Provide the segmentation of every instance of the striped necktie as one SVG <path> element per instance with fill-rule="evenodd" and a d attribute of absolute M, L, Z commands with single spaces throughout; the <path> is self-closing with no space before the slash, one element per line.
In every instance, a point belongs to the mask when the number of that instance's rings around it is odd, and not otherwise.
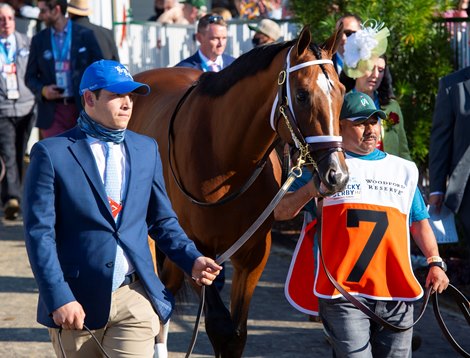
<path fill-rule="evenodd" d="M 209 64 L 209 67 L 212 72 L 218 72 L 220 71 L 220 67 L 217 63 L 213 62 Z"/>
<path fill-rule="evenodd" d="M 113 201 L 120 205 L 121 201 L 121 189 L 119 179 L 119 173 L 113 149 L 114 143 L 112 142 L 106 142 L 106 156 L 105 167 L 104 184 L 107 195 L 110 200 L 110 204 L 113 212 Z M 116 253 L 113 276 L 112 291 L 114 291 L 120 287 L 125 278 L 128 267 L 122 248 L 118 242 Z M 119 212 L 114 218 L 117 223 L 119 216 Z"/>

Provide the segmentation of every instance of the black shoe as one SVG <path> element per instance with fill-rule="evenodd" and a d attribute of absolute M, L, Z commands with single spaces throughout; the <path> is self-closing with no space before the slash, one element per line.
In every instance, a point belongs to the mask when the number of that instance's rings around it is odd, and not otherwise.
<path fill-rule="evenodd" d="M 17 219 L 20 209 L 19 203 L 17 199 L 13 198 L 7 201 L 4 207 L 4 216 L 6 220 L 13 220 Z"/>

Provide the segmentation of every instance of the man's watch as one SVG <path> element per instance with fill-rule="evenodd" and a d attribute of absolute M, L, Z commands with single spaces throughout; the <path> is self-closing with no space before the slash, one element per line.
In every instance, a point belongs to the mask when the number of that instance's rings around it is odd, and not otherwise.
<path fill-rule="evenodd" d="M 445 273 L 447 270 L 447 266 L 445 262 L 443 261 L 433 261 L 428 264 L 429 267 L 435 266 L 440 267 Z"/>

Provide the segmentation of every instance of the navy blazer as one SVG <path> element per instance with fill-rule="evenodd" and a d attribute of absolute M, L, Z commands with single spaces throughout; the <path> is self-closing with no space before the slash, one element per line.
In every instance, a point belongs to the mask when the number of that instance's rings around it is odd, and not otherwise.
<path fill-rule="evenodd" d="M 203 71 L 202 62 L 202 60 L 199 54 L 199 52 L 196 52 L 196 53 L 178 63 L 175 67 L 184 67 L 195 68 L 200 70 Z M 222 53 L 223 63 L 223 68 L 224 68 L 230 65 L 235 59 L 235 58 L 229 55 L 223 54 Z"/>
<path fill-rule="evenodd" d="M 104 186 L 86 135 L 76 127 L 58 136 L 45 139 L 35 144 L 31 152 L 31 161 L 25 178 L 23 209 L 26 246 L 32 269 L 39 288 L 39 298 L 37 318 L 38 322 L 48 327 L 56 327 L 50 313 L 67 303 L 76 300 L 83 306 L 86 315 L 85 324 L 91 329 L 103 328 L 108 321 L 111 302 L 113 268 L 118 241 L 132 263 L 152 303 L 162 322 L 167 322 L 175 303 L 172 295 L 164 286 L 155 273 L 147 238 L 147 234 L 157 241 L 159 248 L 189 275 L 195 259 L 201 255 L 193 243 L 186 235 L 179 224 L 166 192 L 162 172 L 162 165 L 155 140 L 127 130 L 124 142 L 130 172 L 125 191 L 124 202 L 118 223 L 113 219 Z"/>
<path fill-rule="evenodd" d="M 56 83 L 55 70 L 55 63 L 52 50 L 51 37 L 51 28 L 46 28 L 38 33 L 32 38 L 29 57 L 25 79 L 26 84 L 36 96 L 38 107 L 37 127 L 45 129 L 50 128 L 54 119 L 55 107 L 55 101 L 49 101 L 42 97 L 42 89 L 44 86 Z M 76 24 L 72 22 L 71 57 L 72 79 L 72 86 L 76 104 L 79 111 L 82 109 L 79 88 L 80 83 L 83 73 L 88 66 L 92 63 L 103 58 L 99 45 L 92 31 Z"/>

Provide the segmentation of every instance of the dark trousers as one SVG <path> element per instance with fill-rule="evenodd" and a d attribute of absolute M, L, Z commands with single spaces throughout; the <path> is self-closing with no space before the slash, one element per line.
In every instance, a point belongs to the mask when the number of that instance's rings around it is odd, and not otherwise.
<path fill-rule="evenodd" d="M 25 116 L 21 117 L 0 117 L 0 154 L 5 164 L 6 173 L 1 183 L 1 199 L 3 205 L 10 199 L 15 198 L 21 200 L 21 188 L 24 157 L 31 131 L 35 123 L 35 110 Z"/>
<path fill-rule="evenodd" d="M 458 222 L 462 231 L 464 241 L 466 246 L 470 249 L 470 177 L 468 183 L 467 181 L 466 187 L 459 210 L 457 216 Z"/>

